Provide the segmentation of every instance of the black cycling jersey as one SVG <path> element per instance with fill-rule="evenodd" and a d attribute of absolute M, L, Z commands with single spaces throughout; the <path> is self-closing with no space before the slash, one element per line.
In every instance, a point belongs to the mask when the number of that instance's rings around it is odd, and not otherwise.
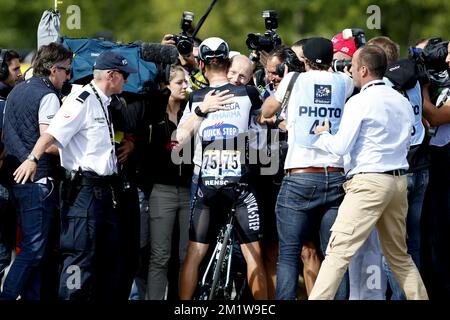
<path fill-rule="evenodd" d="M 232 196 L 235 191 L 234 186 L 240 182 L 246 182 L 248 174 L 248 163 L 247 159 L 248 147 L 248 133 L 251 117 L 257 115 L 260 111 L 262 103 L 257 90 L 250 86 L 236 86 L 229 83 L 215 88 L 209 87 L 196 91 L 190 98 L 189 107 L 193 110 L 202 102 L 206 94 L 215 89 L 217 93 L 224 90 L 230 90 L 230 94 L 234 94 L 233 103 L 226 105 L 226 109 L 207 114 L 199 127 L 198 134 L 202 143 L 202 163 L 200 171 L 199 186 L 194 205 L 191 220 L 190 237 L 192 241 L 207 243 L 211 240 L 212 235 L 216 236 L 217 227 L 223 222 L 227 215 L 219 212 L 225 208 L 231 208 Z M 237 230 L 242 244 L 259 240 L 260 234 L 260 225 L 258 207 L 253 193 L 249 189 L 240 192 L 236 205 Z"/>

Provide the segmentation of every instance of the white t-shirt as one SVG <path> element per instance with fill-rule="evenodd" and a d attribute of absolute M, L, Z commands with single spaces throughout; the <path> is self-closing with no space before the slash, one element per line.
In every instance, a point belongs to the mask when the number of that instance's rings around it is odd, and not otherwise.
<path fill-rule="evenodd" d="M 60 108 L 60 101 L 57 96 L 53 93 L 48 93 L 50 94 L 47 94 L 41 99 L 39 109 L 38 118 L 39 124 L 49 125 L 57 112 Z"/>
<path fill-rule="evenodd" d="M 344 163 L 342 157 L 321 150 L 314 147 L 313 144 L 317 138 L 314 134 L 315 125 L 322 124 L 325 119 L 330 120 L 332 132 L 337 131 L 346 99 L 352 94 L 354 88 L 352 79 L 343 73 L 333 73 L 326 71 L 313 70 L 303 73 L 301 73 L 293 86 L 287 108 L 288 151 L 284 168 L 286 169 L 302 167 L 323 167 L 327 166 L 336 167 L 343 167 Z M 284 96 L 291 78 L 294 73 L 289 73 L 280 83 L 275 95 L 277 101 L 282 102 Z"/>

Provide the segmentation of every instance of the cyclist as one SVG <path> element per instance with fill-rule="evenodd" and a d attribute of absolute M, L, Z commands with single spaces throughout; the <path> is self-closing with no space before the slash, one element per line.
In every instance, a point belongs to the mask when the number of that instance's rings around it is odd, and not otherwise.
<path fill-rule="evenodd" d="M 180 298 L 184 300 L 191 299 L 195 290 L 198 280 L 199 266 L 206 254 L 210 243 L 215 240 L 220 228 L 225 222 L 227 215 L 224 209 L 229 211 L 234 200 L 236 205 L 236 231 L 247 266 L 247 275 L 249 286 L 255 299 L 267 299 L 266 278 L 261 256 L 260 235 L 261 229 L 257 203 L 250 186 L 237 189 L 236 184 L 247 182 L 248 169 L 245 161 L 246 145 L 243 141 L 249 129 L 250 117 L 260 112 L 261 104 L 257 90 L 252 87 L 238 86 L 228 83 L 227 76 L 229 47 L 225 41 L 216 37 L 205 39 L 199 46 L 199 66 L 211 86 L 194 92 L 190 97 L 189 104 L 185 110 L 177 131 L 177 139 L 180 144 L 187 142 L 194 133 L 198 141 L 193 161 L 201 163 L 199 183 L 191 214 L 188 251 L 182 269 L 180 282 Z"/>

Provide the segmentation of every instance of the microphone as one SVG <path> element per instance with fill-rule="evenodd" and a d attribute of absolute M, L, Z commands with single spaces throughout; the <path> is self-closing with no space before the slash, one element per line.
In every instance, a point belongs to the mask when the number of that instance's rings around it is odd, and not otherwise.
<path fill-rule="evenodd" d="M 150 43 L 140 42 L 141 50 L 141 55 L 142 59 L 148 61 L 156 63 L 169 64 L 174 64 L 177 62 L 179 53 L 176 46 L 172 45 L 156 43 Z"/>

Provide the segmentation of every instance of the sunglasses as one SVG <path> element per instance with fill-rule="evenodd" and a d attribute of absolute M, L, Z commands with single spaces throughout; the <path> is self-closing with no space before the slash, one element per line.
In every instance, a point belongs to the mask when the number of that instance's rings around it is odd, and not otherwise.
<path fill-rule="evenodd" d="M 56 68 L 61 70 L 65 70 L 66 75 L 70 75 L 71 72 L 71 68 L 69 68 L 71 67 L 67 68 L 60 66 L 55 66 Z"/>

